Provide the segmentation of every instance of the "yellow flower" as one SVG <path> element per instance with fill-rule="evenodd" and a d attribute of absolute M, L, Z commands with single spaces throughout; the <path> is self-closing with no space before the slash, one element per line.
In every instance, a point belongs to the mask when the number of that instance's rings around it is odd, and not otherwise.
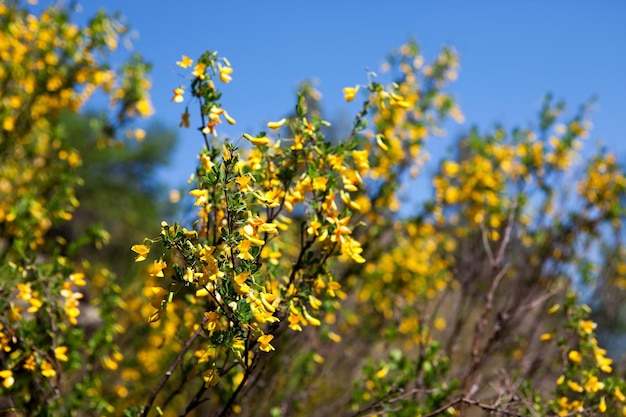
<path fill-rule="evenodd" d="M 132 251 L 138 254 L 135 259 L 135 262 L 139 262 L 144 260 L 146 259 L 146 255 L 150 252 L 150 248 L 143 244 L 139 244 L 141 245 L 133 245 L 131 248 Z"/>
<path fill-rule="evenodd" d="M 541 335 L 540 338 L 541 341 L 550 341 L 553 337 L 554 336 L 550 333 L 545 333 Z"/>
<path fill-rule="evenodd" d="M 259 231 L 268 233 L 269 234 L 273 234 L 278 233 L 278 228 L 277 224 L 273 223 L 264 223 L 259 226 Z"/>
<path fill-rule="evenodd" d="M 218 64 L 219 76 L 221 81 L 225 83 L 232 81 L 232 77 L 230 75 L 233 71 L 233 69 L 229 66 L 224 67 L 223 68 L 221 64 Z"/>
<path fill-rule="evenodd" d="M 286 123 L 287 119 L 284 118 L 280 120 L 275 122 L 269 122 L 267 123 L 267 127 L 271 129 L 277 129 L 281 127 Z"/>
<path fill-rule="evenodd" d="M 579 351 L 573 350 L 569 352 L 568 356 L 571 361 L 577 364 L 580 364 L 582 361 L 582 356 Z"/>
<path fill-rule="evenodd" d="M 194 272 L 191 268 L 187 267 L 183 277 L 184 280 L 191 283 L 194 282 Z"/>
<path fill-rule="evenodd" d="M 4 370 L 0 371 L 0 378 L 3 378 L 2 386 L 7 389 L 11 387 L 14 383 L 15 381 L 11 370 Z"/>
<path fill-rule="evenodd" d="M 341 336 L 338 334 L 334 332 L 330 332 L 328 335 L 328 338 L 332 341 L 336 343 L 339 343 L 341 340 Z"/>
<path fill-rule="evenodd" d="M 137 102 L 136 107 L 137 110 L 141 116 L 146 117 L 152 115 L 154 111 L 151 104 L 149 100 L 145 99 L 142 99 Z"/>
<path fill-rule="evenodd" d="M 389 370 L 387 367 L 384 367 L 377 371 L 375 375 L 377 379 L 381 379 L 385 377 L 388 373 L 388 369 Z"/>
<path fill-rule="evenodd" d="M 146 136 L 146 132 L 144 129 L 138 128 L 134 130 L 133 134 L 136 140 L 140 142 L 144 140 Z"/>
<path fill-rule="evenodd" d="M 359 85 L 354 87 L 347 87 L 343 88 L 344 100 L 348 102 L 353 101 L 359 89 Z"/>
<path fill-rule="evenodd" d="M 377 134 L 376 137 L 376 142 L 379 147 L 385 152 L 389 150 L 389 148 L 386 143 L 385 145 L 384 138 L 384 136 L 380 134 Z"/>
<path fill-rule="evenodd" d="M 158 261 L 156 260 L 149 266 L 148 267 L 148 272 L 150 276 L 157 277 L 164 277 L 163 271 L 167 266 L 166 262 L 161 260 L 162 261 Z"/>
<path fill-rule="evenodd" d="M 275 337 L 272 335 L 263 335 L 258 338 L 258 341 L 260 345 L 260 349 L 263 351 L 268 352 L 276 349 L 270 344 L 271 340 Z"/>
<path fill-rule="evenodd" d="M 174 96 L 172 99 L 172 101 L 176 103 L 180 103 L 184 101 L 184 96 L 183 98 L 184 90 L 182 86 L 177 88 L 176 88 L 173 90 Z"/>
<path fill-rule="evenodd" d="M 460 165 L 457 163 L 453 161 L 447 161 L 443 163 L 442 167 L 442 171 L 449 177 L 454 177 L 459 173 L 460 169 Z"/>
<path fill-rule="evenodd" d="M 223 112 L 224 117 L 229 124 L 234 125 L 236 124 L 236 120 L 229 115 L 225 109 Z"/>
<path fill-rule="evenodd" d="M 244 232 L 244 237 L 251 242 L 251 244 L 255 245 L 256 246 L 261 246 L 265 245 L 265 241 L 254 236 L 249 235 L 245 233 Z"/>
<path fill-rule="evenodd" d="M 308 323 L 309 324 L 313 326 L 319 326 L 321 325 L 321 321 L 318 319 L 310 315 L 306 309 L 305 307 L 303 310 L 304 319 L 305 318 Z"/>
<path fill-rule="evenodd" d="M 594 393 L 604 388 L 604 383 L 600 382 L 597 377 L 598 376 L 592 376 L 585 382 L 584 386 L 584 390 L 587 392 Z"/>
<path fill-rule="evenodd" d="M 252 177 L 243 175 L 245 176 L 236 177 L 235 182 L 240 185 L 239 186 L 241 191 L 246 191 L 250 189 L 248 184 L 252 178 Z"/>
<path fill-rule="evenodd" d="M 548 311 L 549 314 L 553 314 L 559 310 L 560 309 L 560 305 L 558 304 L 556 304 L 552 306 Z"/>
<path fill-rule="evenodd" d="M 240 273 L 236 275 L 234 279 L 234 283 L 235 291 L 239 294 L 243 295 L 247 295 L 251 290 L 251 289 L 246 283 L 247 278 L 250 274 L 250 272 L 246 271 Z"/>
<path fill-rule="evenodd" d="M 208 200 L 208 190 L 196 189 L 189 191 L 189 194 L 197 198 L 195 202 L 193 206 L 197 206 L 206 204 Z"/>
<path fill-rule="evenodd" d="M 611 367 L 613 360 L 610 358 L 606 358 L 603 353 L 600 352 L 602 351 L 597 351 L 594 355 L 599 368 L 604 372 L 607 373 L 611 373 L 612 371 L 612 367 Z"/>
<path fill-rule="evenodd" d="M 56 371 L 52 365 L 48 361 L 44 361 L 41 366 L 41 374 L 45 377 L 47 378 L 56 376 Z"/>
<path fill-rule="evenodd" d="M 578 384 L 577 382 L 571 381 L 567 381 L 567 385 L 568 385 L 570 389 L 576 392 L 583 392 L 583 387 Z"/>
<path fill-rule="evenodd" d="M 58 360 L 63 362 L 67 362 L 69 359 L 66 354 L 68 349 L 67 346 L 60 346 L 54 349 L 55 356 Z"/>
<path fill-rule="evenodd" d="M 256 197 L 264 204 L 268 207 L 272 208 L 280 206 L 281 190 L 274 189 L 266 192 L 262 194 L 255 192 L 252 194 Z"/>
<path fill-rule="evenodd" d="M 306 320 L 303 319 L 299 314 L 300 313 L 294 313 L 292 309 L 288 318 L 289 326 L 289 328 L 295 331 L 302 331 L 302 327 L 300 326 L 300 322 L 306 324 Z"/>
<path fill-rule="evenodd" d="M 254 260 L 254 258 L 250 253 L 249 251 L 252 243 L 248 240 L 244 239 L 237 247 L 237 249 L 239 253 L 237 257 L 244 260 Z"/>
<path fill-rule="evenodd" d="M 183 68 L 187 68 L 193 64 L 193 60 L 190 58 L 184 55 L 183 54 L 181 61 L 177 61 L 176 63 L 179 67 Z"/>
<path fill-rule="evenodd" d="M 254 145 L 259 146 L 266 146 L 269 142 L 269 138 L 265 136 L 259 137 L 254 137 L 246 133 L 242 135 Z"/>
<path fill-rule="evenodd" d="M 590 335 L 597 326 L 597 324 L 590 320 L 580 320 L 578 324 L 583 332 Z"/>
<path fill-rule="evenodd" d="M 446 325 L 446 321 L 445 319 L 441 317 L 437 317 L 434 322 L 434 325 L 435 329 L 440 330 L 440 331 L 445 329 Z"/>
<path fill-rule="evenodd" d="M 244 351 L 245 349 L 245 343 L 243 339 L 238 338 L 234 338 L 232 344 L 232 349 L 238 351 Z"/>
<path fill-rule="evenodd" d="M 205 77 L 206 64 L 204 63 L 198 63 L 194 68 L 192 75 L 197 78 L 204 79 Z"/>
<path fill-rule="evenodd" d="M 220 377 L 216 369 L 210 369 L 202 373 L 203 378 L 205 382 L 204 386 L 207 388 L 218 384 L 220 380 Z"/>
<path fill-rule="evenodd" d="M 615 398 L 619 401 L 621 402 L 625 402 L 626 400 L 626 398 L 619 388 L 620 387 L 616 387 L 614 391 Z"/>
<path fill-rule="evenodd" d="M 205 311 L 204 316 L 207 320 L 206 325 L 206 329 L 210 331 L 211 336 L 212 334 L 216 329 L 217 331 L 218 322 L 220 315 L 214 311 L 209 311 L 211 312 L 206 312 Z"/>
<path fill-rule="evenodd" d="M 314 310 L 319 310 L 323 302 L 313 295 L 309 295 L 308 299 L 311 306 Z"/>
<path fill-rule="evenodd" d="M 606 404 L 605 397 L 601 397 L 601 399 L 598 407 L 599 411 L 603 413 L 605 412 L 607 408 Z"/>
<path fill-rule="evenodd" d="M 319 176 L 321 177 L 316 177 L 313 181 L 313 189 L 317 191 L 325 191 L 327 186 L 328 178 Z"/>

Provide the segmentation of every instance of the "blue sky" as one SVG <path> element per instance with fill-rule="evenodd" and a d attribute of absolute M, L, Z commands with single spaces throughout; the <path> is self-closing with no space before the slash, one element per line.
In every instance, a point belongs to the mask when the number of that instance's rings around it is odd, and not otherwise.
<path fill-rule="evenodd" d="M 509 127 L 533 122 L 543 95 L 548 92 L 565 100 L 572 111 L 593 95 L 598 97 L 589 144 L 599 139 L 615 150 L 622 161 L 626 161 L 626 136 L 622 123 L 626 118 L 626 2 L 540 1 L 370 1 L 221 1 L 112 0 L 104 2 L 89 2 L 82 14 L 88 15 L 99 6 L 124 14 L 138 36 L 134 43 L 134 51 L 139 52 L 154 66 L 152 96 L 157 118 L 173 128 L 177 126 L 183 107 L 171 102 L 172 89 L 184 82 L 174 64 L 184 53 L 194 59 L 209 48 L 229 58 L 234 68 L 233 81 L 224 88 L 223 105 L 238 122 L 237 126 L 220 130 L 231 136 L 260 131 L 266 121 L 279 119 L 294 107 L 297 84 L 308 79 L 317 79 L 329 120 L 341 112 L 352 114 L 358 110 L 358 104 L 343 102 L 342 87 L 366 82 L 365 66 L 378 71 L 387 52 L 413 36 L 422 47 L 426 60 L 432 59 L 443 45 L 452 45 L 460 54 L 461 69 L 458 80 L 450 90 L 457 98 L 466 117 L 465 125 L 450 129 L 444 143 L 450 145 L 456 134 L 475 124 L 484 130 L 498 121 Z M 195 167 L 195 155 L 202 145 L 202 138 L 193 129 L 180 132 L 180 142 L 171 167 L 163 174 L 173 186 L 183 184 Z"/>

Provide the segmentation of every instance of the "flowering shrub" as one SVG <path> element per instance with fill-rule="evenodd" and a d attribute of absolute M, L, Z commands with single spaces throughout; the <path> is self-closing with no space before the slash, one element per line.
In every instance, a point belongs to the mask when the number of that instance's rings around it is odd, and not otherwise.
<path fill-rule="evenodd" d="M 54 226 L 70 219 L 77 180 L 71 173 L 80 156 L 53 139 L 56 114 L 35 113 L 24 126 L 12 112 L 23 111 L 22 103 L 56 91 L 53 83 L 44 90 L 3 92 L 3 103 L 22 97 L 19 105 L 2 107 L 3 147 L 14 156 L 0 163 L 0 186 L 9 199 L 0 203 L 2 302 L 0 372 L 3 408 L 21 414 L 210 415 L 389 415 L 400 416 L 473 415 L 480 412 L 511 416 L 626 415 L 626 383 L 599 342 L 590 309 L 574 293 L 585 283 L 595 282 L 617 295 L 624 286 L 624 251 L 620 241 L 626 179 L 614 156 L 602 149 L 583 160 L 580 153 L 589 129 L 587 109 L 567 117 L 563 104 L 546 97 L 536 127 L 481 133 L 475 128 L 458 142 L 455 155 L 439 162 L 424 205 L 409 197 L 403 186 L 424 171 L 428 139 L 445 135 L 445 125 L 464 118 L 446 86 L 457 77 L 458 57 L 446 47 L 428 64 L 413 41 L 393 51 L 380 76 L 369 72 L 366 83 L 344 88 L 345 101 L 360 103 L 350 132 L 340 138 L 330 137 L 314 90 L 309 85 L 299 93 L 294 113 L 267 125 L 267 131 L 242 133 L 237 139 L 218 136 L 220 124 L 237 122 L 221 104 L 220 84 L 234 81 L 230 61 L 212 52 L 177 62 L 190 84 L 174 87 L 172 100 L 182 106 L 180 128 L 198 127 L 198 139 L 204 143 L 189 194 L 195 199 L 194 223 L 162 222 L 160 233 L 132 246 L 135 261 L 145 266 L 140 290 L 122 289 L 105 269 L 94 271 L 51 232 Z M 120 106 L 120 119 L 150 112 L 141 65 L 125 68 L 117 91 L 90 56 L 94 45 L 62 54 L 69 69 L 59 75 L 71 94 L 79 85 L 102 86 Z M 29 31 L 12 31 L 15 24 L 40 30 L 37 21 L 11 4 L 0 9 L 7 46 Z M 102 49 L 115 44 L 109 19 L 100 15 L 76 42 L 76 49 L 88 38 Z M 80 329 L 82 292 L 84 287 L 100 310 L 102 322 L 90 338 Z M 45 109 L 76 110 L 79 103 L 59 99 Z M 68 19 L 63 12 L 46 11 L 40 21 Z M 93 78 L 76 78 L 86 64 L 93 65 Z M 4 61 L 4 75 L 27 64 Z"/>
<path fill-rule="evenodd" d="M 126 28 L 116 19 L 101 12 L 82 28 L 70 22 L 69 11 L 49 6 L 36 15 L 28 12 L 17 0 L 0 3 L 0 76 L 1 92 L 0 119 L 0 275 L 0 406 L 3 414 L 13 411 L 29 415 L 65 415 L 74 410 L 86 409 L 95 414 L 114 412 L 102 394 L 102 383 L 107 373 L 116 367 L 122 355 L 114 339 L 120 330 L 115 316 L 120 295 L 108 268 L 75 258 L 79 246 L 89 244 L 100 246 L 109 239 L 106 231 L 92 227 L 90 235 L 71 242 L 58 232 L 71 218 L 77 205 L 76 189 L 82 182 L 75 174 L 82 155 L 62 140 L 64 127 L 59 121 L 63 112 L 78 112 L 82 104 L 98 89 L 110 98 L 115 122 L 101 130 L 99 144 L 106 147 L 112 140 L 111 130 L 139 116 L 148 116 L 151 111 L 146 73 L 149 67 L 137 57 L 114 71 L 105 59 L 114 49 Z M 100 312 L 92 321 L 99 324 L 88 340 L 85 329 L 90 326 L 87 305 L 81 301 L 88 295 L 91 306 Z"/>

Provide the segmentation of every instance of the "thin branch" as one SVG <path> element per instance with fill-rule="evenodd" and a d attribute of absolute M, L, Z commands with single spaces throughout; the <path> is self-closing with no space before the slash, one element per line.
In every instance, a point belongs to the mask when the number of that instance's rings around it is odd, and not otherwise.
<path fill-rule="evenodd" d="M 205 116 L 203 110 L 203 103 L 201 98 L 199 101 L 200 108 L 200 112 L 202 127 L 200 130 L 203 136 L 207 149 L 208 150 L 212 149 L 211 148 L 208 139 L 208 137 L 206 133 L 204 133 L 203 128 L 207 126 Z"/>
<path fill-rule="evenodd" d="M 516 195 L 515 196 L 511 207 L 503 240 L 498 250 L 498 252 L 494 261 L 496 266 L 500 264 L 503 258 L 505 250 L 509 243 L 512 230 L 514 226 L 515 222 L 515 213 L 517 209 L 518 200 Z"/>
<path fill-rule="evenodd" d="M 460 397 L 453 400 L 433 411 L 429 413 L 422 416 L 423 417 L 433 417 L 443 413 L 448 409 L 455 406 L 459 404 L 463 404 L 478 407 L 489 412 L 502 414 L 513 417 L 528 417 L 525 415 L 517 412 L 511 411 L 506 410 L 494 405 L 483 403 L 479 401 L 464 397 Z"/>
<path fill-rule="evenodd" d="M 189 349 L 193 343 L 199 336 L 203 330 L 203 326 L 199 326 L 197 330 L 193 333 L 183 346 L 181 350 L 166 372 L 161 379 L 157 385 L 153 390 L 148 400 L 141 413 L 141 417 L 146 417 L 152 406 L 158 394 L 171 376 L 173 372 L 178 366 L 182 360 L 184 355 Z"/>
<path fill-rule="evenodd" d="M 248 366 L 249 356 L 250 351 L 248 345 L 244 357 L 245 364 L 244 362 L 245 371 L 243 377 L 241 381 L 235 390 L 230 397 L 227 403 L 217 417 L 226 417 L 231 414 L 231 409 L 236 399 L 246 383 L 252 371 L 255 366 L 259 356 L 255 356 L 252 365 Z M 249 334 L 248 336 L 246 344 L 247 346 L 249 342 Z"/>
<path fill-rule="evenodd" d="M 481 342 L 484 329 L 487 323 L 489 313 L 490 313 L 493 307 L 493 301 L 495 293 L 503 277 L 508 270 L 509 266 L 507 263 L 494 278 L 486 298 L 486 303 L 479 320 L 477 323 L 471 350 L 471 362 L 470 367 L 465 377 L 464 386 L 464 392 L 467 393 L 469 388 L 469 384 L 472 379 L 474 373 L 483 359 L 483 355 L 479 354 L 479 346 Z M 482 352 L 486 351 L 488 344 L 482 348 Z"/>
<path fill-rule="evenodd" d="M 488 239 L 487 231 L 483 221 L 483 223 L 480 224 L 480 228 L 481 232 L 482 242 L 488 257 L 489 263 L 492 267 L 495 267 L 496 265 L 492 251 Z"/>

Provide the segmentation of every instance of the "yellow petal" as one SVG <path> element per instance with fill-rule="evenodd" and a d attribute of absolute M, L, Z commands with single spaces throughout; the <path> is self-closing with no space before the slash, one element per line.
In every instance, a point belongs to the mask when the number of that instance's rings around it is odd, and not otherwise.
<path fill-rule="evenodd" d="M 243 136 L 253 144 L 257 146 L 266 146 L 269 142 L 269 138 L 264 136 L 262 137 L 254 137 L 244 132 Z"/>
<path fill-rule="evenodd" d="M 267 127 L 271 129 L 277 129 L 281 127 L 286 123 L 287 119 L 284 118 L 280 120 L 275 122 L 271 122 L 267 123 Z"/>

